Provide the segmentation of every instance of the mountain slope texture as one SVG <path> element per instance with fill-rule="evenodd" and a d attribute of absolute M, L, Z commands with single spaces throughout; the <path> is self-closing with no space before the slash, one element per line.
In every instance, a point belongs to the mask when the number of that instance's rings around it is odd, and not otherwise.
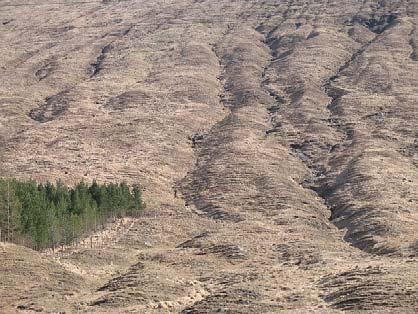
<path fill-rule="evenodd" d="M 153 1 L 133 0 L 2 0 L 0 6 L 0 176 L 43 181 L 61 179 L 68 184 L 84 181 L 141 183 L 147 210 L 104 247 L 85 247 L 52 257 L 11 243 L 0 243 L 0 312 L 133 313 L 252 313 L 363 312 L 418 313 L 418 2 L 414 0 L 157 0 Z"/>

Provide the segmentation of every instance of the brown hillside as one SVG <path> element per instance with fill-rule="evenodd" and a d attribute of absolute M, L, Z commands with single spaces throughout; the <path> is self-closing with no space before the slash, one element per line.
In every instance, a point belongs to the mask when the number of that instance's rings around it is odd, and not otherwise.
<path fill-rule="evenodd" d="M 237 0 L 233 1 L 183 0 L 116 0 L 86 1 L 8 0 L 0 2 L 0 175 L 49 181 L 60 178 L 69 184 L 82 180 L 119 181 L 142 184 L 148 209 L 115 243 L 102 248 L 85 248 L 55 259 L 13 244 L 0 244 L 0 313 L 25 311 L 107 313 L 192 313 L 365 312 L 418 313 L 418 4 L 416 0 L 326 0 Z"/>

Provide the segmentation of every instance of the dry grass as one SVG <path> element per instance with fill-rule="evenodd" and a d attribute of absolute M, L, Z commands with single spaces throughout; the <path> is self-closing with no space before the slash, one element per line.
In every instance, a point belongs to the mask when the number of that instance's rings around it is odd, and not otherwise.
<path fill-rule="evenodd" d="M 2 244 L 0 258 L 0 297 L 0 313 L 30 310 L 109 313 L 211 313 L 215 312 L 246 313 L 361 311 L 413 312 L 418 310 L 417 227 L 418 192 L 416 104 L 418 96 L 417 30 L 417 13 L 413 3 L 406 1 L 257 1 L 113 1 L 55 4 L 42 0 L 33 5 L 0 4 L 1 65 L 0 108 L 0 174 L 45 181 L 60 178 L 70 184 L 82 180 L 141 182 L 149 211 L 124 233 L 115 232 L 113 246 L 80 249 L 57 260 L 20 247 Z"/>

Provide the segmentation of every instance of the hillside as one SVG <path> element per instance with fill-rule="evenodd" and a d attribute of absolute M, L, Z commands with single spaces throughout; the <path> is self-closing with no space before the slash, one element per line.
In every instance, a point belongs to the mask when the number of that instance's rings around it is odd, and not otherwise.
<path fill-rule="evenodd" d="M 13 244 L 0 243 L 0 312 L 27 311 L 109 313 L 251 313 L 360 311 L 418 312 L 418 3 L 414 0 L 315 0 L 243 0 L 227 1 L 183 0 L 113 0 L 91 1 L 4 0 L 0 7 L 0 176 L 44 181 L 60 178 L 69 185 L 84 181 L 140 183 L 147 209 L 114 244 L 101 248 L 86 248 L 56 259 Z"/>

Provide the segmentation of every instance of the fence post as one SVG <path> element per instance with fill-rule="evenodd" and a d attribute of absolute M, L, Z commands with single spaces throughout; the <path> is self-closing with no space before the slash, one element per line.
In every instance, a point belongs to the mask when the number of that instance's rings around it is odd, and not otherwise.
<path fill-rule="evenodd" d="M 7 184 L 7 200 L 8 204 L 7 209 L 7 241 L 10 241 L 10 182 L 8 179 Z"/>

